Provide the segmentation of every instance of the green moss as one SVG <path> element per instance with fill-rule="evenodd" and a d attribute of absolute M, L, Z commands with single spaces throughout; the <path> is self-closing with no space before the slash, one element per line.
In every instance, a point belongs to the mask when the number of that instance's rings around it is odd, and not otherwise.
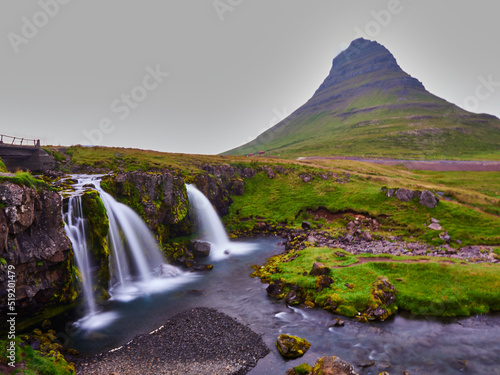
<path fill-rule="evenodd" d="M 103 300 L 109 298 L 107 291 L 110 278 L 109 269 L 109 250 L 107 241 L 107 237 L 109 228 L 109 221 L 107 216 L 105 207 L 97 191 L 89 190 L 84 193 L 82 197 L 82 207 L 84 216 L 87 220 L 88 224 L 89 240 L 89 244 L 99 269 L 97 273 L 96 288 L 96 295 L 98 300 Z"/>
<path fill-rule="evenodd" d="M 12 176 L 0 176 L 0 183 L 5 182 L 10 182 L 18 185 L 25 186 L 32 188 L 41 189 L 41 188 L 51 190 L 57 190 L 49 184 L 42 180 L 34 177 L 28 172 L 17 172 Z"/>
<path fill-rule="evenodd" d="M 24 343 L 22 339 L 17 338 L 15 341 L 16 362 L 17 368 L 24 368 L 21 370 L 15 370 L 13 374 L 18 374 L 51 375 L 71 375 L 75 374 L 74 364 L 67 362 L 62 354 L 57 350 L 51 350 L 44 354 L 37 350 L 34 350 L 31 346 Z M 5 363 L 9 363 L 7 348 L 10 347 L 10 341 L 4 340 L 0 342 L 0 358 Z M 42 338 L 42 345 L 46 340 L 43 336 Z"/>
<path fill-rule="evenodd" d="M 294 367 L 294 369 L 297 375 L 306 375 L 310 374 L 313 368 L 309 364 L 305 363 L 298 366 Z"/>
<path fill-rule="evenodd" d="M 6 167 L 1 158 L 0 159 L 0 172 L 8 172 L 7 168 Z"/>
<path fill-rule="evenodd" d="M 462 263 L 457 260 L 425 257 L 385 256 L 387 262 L 366 262 L 349 266 L 343 265 L 344 259 L 335 255 L 342 250 L 325 248 L 308 248 L 298 252 L 292 252 L 272 257 L 264 267 L 253 267 L 257 270 L 251 275 L 260 277 L 264 282 L 280 282 L 305 288 L 306 299 L 310 299 L 317 305 L 333 312 L 349 316 L 358 316 L 358 313 L 372 312 L 379 306 L 387 312 L 381 311 L 380 319 L 384 319 L 401 309 L 420 315 L 463 316 L 496 310 L 500 310 L 500 265 L 487 263 L 483 264 Z M 312 267 L 313 263 L 319 261 L 331 268 L 329 276 L 334 280 L 334 284 L 318 293 L 315 286 L 315 277 L 308 274 Z M 396 291 L 394 304 L 387 304 L 384 295 L 391 292 L 390 284 L 394 284 Z M 351 257 L 360 260 L 371 256 L 354 255 L 346 253 L 346 257 Z M 279 297 L 286 297 L 285 293 Z"/>

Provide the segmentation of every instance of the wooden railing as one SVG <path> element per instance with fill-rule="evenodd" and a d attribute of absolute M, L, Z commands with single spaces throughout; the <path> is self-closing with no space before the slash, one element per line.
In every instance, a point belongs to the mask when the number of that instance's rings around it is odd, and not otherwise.
<path fill-rule="evenodd" d="M 0 135 L 0 145 L 5 144 L 15 145 L 22 146 L 27 146 L 40 147 L 40 140 L 22 138 L 18 137 L 14 137 L 1 134 Z"/>

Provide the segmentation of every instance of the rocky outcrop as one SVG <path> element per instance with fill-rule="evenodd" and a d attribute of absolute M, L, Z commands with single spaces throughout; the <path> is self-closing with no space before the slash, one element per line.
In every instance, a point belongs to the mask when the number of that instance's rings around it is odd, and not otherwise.
<path fill-rule="evenodd" d="M 353 365 L 335 356 L 326 356 L 318 359 L 314 366 L 310 375 L 359 375 L 354 369 Z"/>
<path fill-rule="evenodd" d="M 286 359 L 293 359 L 301 357 L 307 352 L 311 345 L 307 340 L 294 336 L 283 334 L 277 338 L 276 346 L 281 355 Z"/>
<path fill-rule="evenodd" d="M 71 244 L 64 231 L 61 210 L 61 198 L 56 192 L 44 189 L 38 190 L 25 186 L 21 186 L 8 182 L 0 184 L 0 262 L 0 283 L 7 286 L 8 266 L 14 267 L 16 279 L 16 312 L 21 316 L 31 314 L 30 318 L 35 318 L 32 314 L 54 306 L 72 302 L 78 296 L 72 282 L 72 263 L 73 255 L 71 249 Z M 4 313 L 7 309 L 7 301 L 8 297 L 6 289 L 2 288 L 0 292 L 0 310 Z"/>
<path fill-rule="evenodd" d="M 418 191 L 420 190 L 415 190 L 415 191 L 402 188 L 392 188 L 382 187 L 380 191 L 390 198 L 395 197 L 402 202 L 409 202 L 414 200 L 419 202 L 422 205 L 429 208 L 434 208 L 439 203 L 439 199 L 431 192 L 428 190 Z"/>

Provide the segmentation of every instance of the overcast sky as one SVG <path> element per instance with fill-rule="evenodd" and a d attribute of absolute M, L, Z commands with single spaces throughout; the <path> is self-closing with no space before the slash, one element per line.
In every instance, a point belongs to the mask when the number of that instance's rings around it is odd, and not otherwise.
<path fill-rule="evenodd" d="M 369 0 L 363 1 L 341 0 L 105 0 L 1 0 L 0 10 L 0 134 L 40 138 L 42 143 L 55 145 L 92 144 L 150 149 L 172 152 L 212 154 L 222 152 L 247 142 L 300 106 L 311 97 L 330 70 L 332 59 L 354 39 L 362 36 L 380 42 L 393 53 L 402 69 L 421 81 L 429 91 L 466 109 L 500 116 L 500 34 L 499 25 L 500 3 L 495 0 L 469 2 L 452 0 Z"/>

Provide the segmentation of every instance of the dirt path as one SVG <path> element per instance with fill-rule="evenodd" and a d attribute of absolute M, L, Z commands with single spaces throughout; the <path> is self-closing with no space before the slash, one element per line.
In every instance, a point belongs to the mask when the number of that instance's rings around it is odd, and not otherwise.
<path fill-rule="evenodd" d="M 348 160 L 395 166 L 396 165 L 402 165 L 409 169 L 418 170 L 441 171 L 500 171 L 500 161 L 466 161 L 444 160 L 410 160 L 388 159 L 369 159 L 357 157 L 323 157 L 317 156 L 319 157 L 303 157 L 296 159 L 301 161 L 308 160 Z"/>

